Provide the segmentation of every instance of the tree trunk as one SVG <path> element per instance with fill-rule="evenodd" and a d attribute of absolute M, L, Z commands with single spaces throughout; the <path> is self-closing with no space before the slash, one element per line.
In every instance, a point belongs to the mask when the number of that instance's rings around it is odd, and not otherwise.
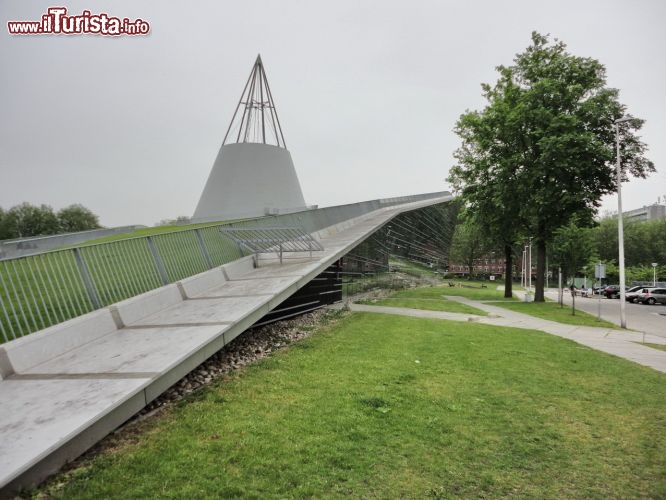
<path fill-rule="evenodd" d="M 469 253 L 467 262 L 468 274 L 468 279 L 472 279 L 473 273 L 475 255 L 474 250 L 473 250 Z"/>
<path fill-rule="evenodd" d="M 541 239 L 537 241 L 537 259 L 536 280 L 536 284 L 534 302 L 545 302 L 544 288 L 545 284 L 545 274 L 546 252 L 546 243 Z"/>
<path fill-rule="evenodd" d="M 512 254 L 513 254 L 511 245 L 505 245 L 505 285 L 504 298 L 512 298 Z"/>

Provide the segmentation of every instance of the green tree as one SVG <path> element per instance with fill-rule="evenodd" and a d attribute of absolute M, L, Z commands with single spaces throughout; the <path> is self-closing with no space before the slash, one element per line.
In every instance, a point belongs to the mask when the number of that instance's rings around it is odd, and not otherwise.
<path fill-rule="evenodd" d="M 552 262 L 561 269 L 564 284 L 569 282 L 569 278 L 574 278 L 578 272 L 582 270 L 585 266 L 599 260 L 592 257 L 595 249 L 594 234 L 592 229 L 579 226 L 573 221 L 568 224 L 556 230 L 551 244 L 552 254 Z M 593 277 L 594 271 L 593 266 L 591 271 L 587 268 L 587 274 Z"/>
<path fill-rule="evenodd" d="M 625 236 L 626 263 L 628 266 L 639 265 L 646 265 L 651 267 L 651 262 L 664 263 L 666 260 L 666 219 L 641 222 L 633 222 L 626 225 Z"/>
<path fill-rule="evenodd" d="M 468 204 L 476 208 L 491 211 L 477 214 L 477 218 L 483 220 L 501 207 L 478 203 L 486 191 L 478 186 L 490 179 L 498 179 L 498 187 L 503 195 L 494 199 L 512 199 L 512 219 L 526 235 L 532 237 L 537 249 L 537 263 L 535 301 L 544 301 L 544 283 L 547 244 L 552 240 L 557 229 L 568 224 L 575 214 L 578 224 L 591 225 L 602 196 L 616 190 L 615 165 L 615 120 L 625 115 L 626 107 L 619 102 L 617 89 L 606 88 L 605 69 L 597 60 L 574 56 L 567 52 L 565 44 L 534 32 L 531 46 L 516 56 L 512 66 L 498 66 L 499 78 L 493 87 L 485 83 L 482 87 L 488 105 L 482 112 L 465 112 L 457 122 L 456 131 L 463 141 L 456 155 L 458 163 L 451 171 L 454 186 Z M 644 123 L 639 118 L 620 124 L 623 173 L 644 177 L 655 170 L 654 165 L 643 156 L 647 148 L 634 133 Z"/>
<path fill-rule="evenodd" d="M 15 238 L 15 232 L 11 226 L 5 210 L 0 206 L 0 240 Z"/>
<path fill-rule="evenodd" d="M 650 240 L 650 226 L 649 222 L 628 221 L 625 220 L 624 227 L 625 259 L 625 264 L 627 267 L 632 266 L 639 266 L 650 262 L 655 251 L 653 244 Z"/>
<path fill-rule="evenodd" d="M 470 277 L 474 275 L 474 265 L 475 261 L 484 255 L 488 249 L 487 242 L 482 229 L 474 219 L 460 215 L 461 219 L 457 225 L 453 234 L 449 256 L 449 262 L 453 262 L 460 263 L 468 268 L 468 274 Z"/>
<path fill-rule="evenodd" d="M 506 127 L 506 122 L 513 119 L 513 109 L 519 105 L 520 89 L 507 87 L 503 100 L 494 99 L 494 92 L 489 85 L 483 84 L 482 88 L 486 98 L 494 104 L 482 112 L 467 112 L 461 116 L 454 129 L 462 140 L 462 146 L 453 154 L 459 163 L 451 169 L 448 180 L 456 191 L 462 194 L 467 207 L 487 236 L 503 251 L 505 260 L 505 297 L 512 297 L 513 271 L 513 258 L 516 250 L 526 238 L 522 230 L 526 225 L 523 214 L 522 206 L 525 202 L 520 181 L 522 173 L 522 157 L 520 153 L 520 138 L 511 127 Z"/>
<path fill-rule="evenodd" d="M 618 226 L 616 217 L 608 217 L 601 220 L 593 232 L 594 236 L 596 254 L 597 254 L 602 262 L 606 262 L 613 261 L 617 262 L 618 258 Z"/>
<path fill-rule="evenodd" d="M 82 231 L 100 228 L 99 219 L 100 218 L 87 208 L 79 204 L 73 204 L 60 210 L 57 215 L 62 233 L 63 232 L 73 232 Z"/>
<path fill-rule="evenodd" d="M 7 224 L 13 233 L 17 238 L 46 235 L 58 234 L 60 227 L 58 219 L 52 208 L 47 205 L 35 206 L 25 202 L 21 204 L 13 207 L 6 213 Z"/>
<path fill-rule="evenodd" d="M 627 281 L 636 280 L 642 280 L 637 276 L 645 274 L 645 270 L 638 270 L 643 266 L 649 266 L 651 274 L 651 263 L 655 262 L 659 264 L 666 263 L 666 219 L 659 219 L 645 222 L 625 221 L 624 241 L 625 245 L 625 263 L 627 267 Z M 600 220 L 593 232 L 595 245 L 595 252 L 603 262 L 618 262 L 618 233 L 616 217 L 607 217 Z M 629 269 L 636 267 L 636 272 L 632 271 L 630 280 Z"/>
<path fill-rule="evenodd" d="M 459 164 L 451 169 L 448 180 L 456 191 L 461 192 L 467 205 L 465 213 L 467 218 L 478 228 L 478 232 L 487 240 L 487 246 L 497 248 L 505 256 L 505 297 L 512 297 L 513 275 L 513 260 L 516 245 L 521 239 L 520 228 L 525 224 L 519 220 L 522 217 L 520 187 L 516 181 L 517 170 L 511 157 L 503 157 L 505 150 L 489 144 L 485 145 L 493 150 L 484 155 L 475 139 L 483 135 L 489 128 L 496 126 L 497 115 L 488 116 L 485 121 L 479 113 L 469 113 L 462 116 L 455 130 L 463 139 L 463 145 L 455 154 Z M 475 168 L 465 169 L 461 165 L 474 165 Z"/>
<path fill-rule="evenodd" d="M 666 266 L 666 218 L 657 220 L 650 223 L 651 230 L 650 235 L 650 240 L 655 247 L 655 251 L 652 261 L 660 264 L 660 266 Z"/>

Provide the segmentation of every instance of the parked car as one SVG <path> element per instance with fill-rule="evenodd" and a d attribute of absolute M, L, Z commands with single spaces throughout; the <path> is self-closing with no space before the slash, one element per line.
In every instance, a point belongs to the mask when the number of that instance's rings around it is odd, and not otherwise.
<path fill-rule="evenodd" d="M 604 289 L 603 293 L 606 297 L 607 298 L 611 299 L 612 298 L 619 298 L 620 296 L 620 286 L 618 285 L 609 285 Z M 626 291 L 626 286 L 625 289 Z"/>
<path fill-rule="evenodd" d="M 666 288 L 645 288 L 642 293 L 638 296 L 638 300 L 644 304 L 654 305 L 655 303 L 666 304 Z"/>
<path fill-rule="evenodd" d="M 626 290 L 625 294 L 625 298 L 627 302 L 631 302 L 636 303 L 638 302 L 638 296 L 643 290 L 648 288 L 642 285 L 638 285 Z"/>

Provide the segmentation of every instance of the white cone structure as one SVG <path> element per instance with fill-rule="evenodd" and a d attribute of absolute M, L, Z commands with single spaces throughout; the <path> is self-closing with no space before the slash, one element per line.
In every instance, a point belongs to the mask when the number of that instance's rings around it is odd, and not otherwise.
<path fill-rule="evenodd" d="M 283 213 L 305 209 L 306 206 L 290 153 L 287 149 L 271 145 L 254 143 L 223 144 L 219 152 L 194 214 L 194 220 L 203 222 L 260 216 L 270 213 Z"/>
<path fill-rule="evenodd" d="M 290 154 L 286 147 L 271 93 L 260 56 L 258 56 L 233 117 L 192 219 L 197 222 L 217 221 L 299 211 L 307 208 Z M 228 139 L 235 142 L 227 143 Z"/>

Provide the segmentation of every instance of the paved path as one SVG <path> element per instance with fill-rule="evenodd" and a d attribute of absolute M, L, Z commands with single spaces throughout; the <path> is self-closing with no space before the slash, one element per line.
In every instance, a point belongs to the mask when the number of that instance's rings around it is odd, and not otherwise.
<path fill-rule="evenodd" d="M 472 321 L 479 323 L 517 328 L 537 330 L 571 340 L 585 346 L 650 367 L 658 371 L 666 373 L 666 352 L 642 345 L 641 342 L 666 345 L 666 338 L 654 334 L 609 328 L 568 325 L 538 318 L 499 307 L 457 296 L 447 296 L 447 298 L 489 312 L 488 316 L 410 309 L 406 308 L 351 304 L 351 311 L 357 311 L 404 315 L 416 317 L 460 321 Z"/>

